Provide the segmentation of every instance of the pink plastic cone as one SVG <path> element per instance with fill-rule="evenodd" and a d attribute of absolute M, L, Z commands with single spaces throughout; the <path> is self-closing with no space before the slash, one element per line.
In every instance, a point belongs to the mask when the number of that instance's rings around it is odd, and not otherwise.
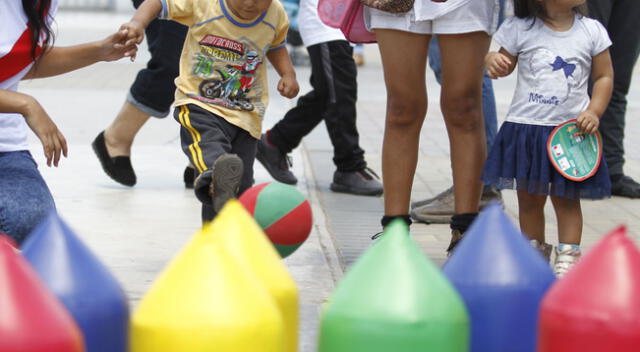
<path fill-rule="evenodd" d="M 538 352 L 601 352 L 605 351 L 626 352 L 640 351 L 640 252 L 626 235 L 626 228 L 621 226 L 609 234 L 585 255 L 582 260 L 549 290 L 541 305 L 540 332 L 538 344 Z"/>

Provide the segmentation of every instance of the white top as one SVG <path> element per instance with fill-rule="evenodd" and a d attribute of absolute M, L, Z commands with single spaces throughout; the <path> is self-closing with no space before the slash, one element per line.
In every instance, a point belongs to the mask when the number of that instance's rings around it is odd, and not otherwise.
<path fill-rule="evenodd" d="M 611 43 L 605 28 L 596 20 L 576 15 L 573 25 L 569 30 L 562 32 L 554 31 L 538 18 L 533 24 L 531 19 L 509 18 L 503 23 L 494 36 L 494 40 L 511 55 L 518 57 L 517 85 L 506 120 L 513 122 L 539 125 L 554 126 L 575 118 L 586 109 L 590 101 L 587 90 L 591 70 L 592 58 L 607 49 Z"/>
<path fill-rule="evenodd" d="M 303 42 L 306 47 L 325 42 L 336 40 L 346 40 L 341 30 L 329 27 L 320 20 L 317 9 L 318 7 L 318 0 L 301 0 L 298 15 L 298 26 Z"/>
<path fill-rule="evenodd" d="M 19 81 L 27 74 L 34 63 L 30 60 L 24 60 L 26 54 L 30 59 L 30 36 L 26 33 L 28 21 L 24 13 L 21 0 L 1 0 L 0 5 L 0 15 L 2 19 L 0 23 L 0 65 L 1 69 L 0 74 L 0 89 L 12 91 L 17 91 Z M 28 150 L 27 137 L 28 127 L 23 116 L 18 114 L 0 114 L 0 152 Z M 57 9 L 57 0 L 52 0 L 50 15 L 50 20 L 54 16 Z"/>
<path fill-rule="evenodd" d="M 468 3 L 473 0 L 449 0 L 445 2 L 436 2 L 429 0 L 415 0 L 414 5 L 415 21 L 421 21 L 432 20 L 442 16 Z"/>

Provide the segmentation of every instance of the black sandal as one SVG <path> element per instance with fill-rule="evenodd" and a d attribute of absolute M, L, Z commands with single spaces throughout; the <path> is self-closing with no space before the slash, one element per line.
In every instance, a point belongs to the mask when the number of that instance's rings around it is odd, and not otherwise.
<path fill-rule="evenodd" d="M 102 131 L 95 139 L 92 143 L 92 147 L 105 173 L 115 181 L 126 186 L 135 186 L 137 179 L 131 163 L 130 157 L 124 156 L 111 157 L 108 153 L 105 142 L 104 135 L 104 131 Z"/>

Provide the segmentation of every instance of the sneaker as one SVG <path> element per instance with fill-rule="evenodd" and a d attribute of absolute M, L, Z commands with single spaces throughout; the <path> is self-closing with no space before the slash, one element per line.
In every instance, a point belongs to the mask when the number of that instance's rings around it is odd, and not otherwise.
<path fill-rule="evenodd" d="M 237 197 L 243 172 L 243 164 L 241 159 L 235 154 L 223 154 L 218 157 L 214 163 L 212 181 L 210 187 L 210 191 L 212 198 L 212 205 L 215 212 L 218 213 L 229 199 Z"/>
<path fill-rule="evenodd" d="M 330 187 L 333 192 L 346 193 L 357 195 L 372 196 L 379 196 L 383 194 L 383 186 L 377 174 L 368 167 L 358 171 L 351 171 L 347 172 L 341 171 L 336 171 L 334 174 L 333 182 Z"/>
<path fill-rule="evenodd" d="M 410 213 L 412 219 L 429 224 L 433 223 L 442 224 L 450 223 L 451 218 L 454 214 L 455 207 L 453 187 L 451 187 L 433 198 L 427 200 L 415 202 L 411 205 L 415 205 L 412 209 Z M 496 201 L 503 203 L 501 192 L 494 187 L 486 187 L 481 195 L 480 204 L 480 210 L 492 202 Z"/>
<path fill-rule="evenodd" d="M 277 147 L 270 145 L 265 134 L 263 134 L 258 142 L 256 158 L 266 169 L 275 180 L 282 183 L 293 185 L 297 184 L 298 181 L 296 177 L 288 168 L 292 166 L 291 159 L 286 154 L 281 152 Z"/>
<path fill-rule="evenodd" d="M 611 191 L 612 195 L 630 198 L 640 198 L 640 184 L 639 184 L 629 176 L 624 175 L 616 182 L 612 182 Z"/>
<path fill-rule="evenodd" d="M 535 248 L 546 260 L 548 264 L 550 261 L 551 254 L 553 247 L 551 244 L 545 243 L 541 243 L 537 240 L 531 238 L 530 243 L 533 248 Z"/>
<path fill-rule="evenodd" d="M 195 169 L 191 166 L 187 166 L 184 171 L 183 174 L 183 179 L 185 186 L 185 188 L 189 189 L 193 189 L 194 188 L 195 174 Z"/>
<path fill-rule="evenodd" d="M 564 276 L 575 264 L 579 259 L 581 255 L 581 251 L 579 247 L 575 247 L 571 245 L 565 244 L 560 244 L 556 247 L 555 252 L 556 256 L 554 261 L 553 270 L 557 277 L 560 278 Z"/>
<path fill-rule="evenodd" d="M 447 257 L 449 257 L 452 255 L 455 248 L 462 239 L 464 235 L 460 230 L 456 229 L 452 229 L 451 235 L 451 239 L 449 247 L 446 249 L 447 253 Z"/>

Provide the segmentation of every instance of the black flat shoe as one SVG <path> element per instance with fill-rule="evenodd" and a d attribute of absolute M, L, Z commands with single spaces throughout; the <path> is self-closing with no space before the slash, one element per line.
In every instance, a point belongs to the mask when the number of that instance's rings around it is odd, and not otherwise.
<path fill-rule="evenodd" d="M 193 167 L 187 166 L 184 171 L 183 174 L 183 179 L 185 186 L 185 188 L 189 189 L 193 189 L 194 188 L 195 174 L 195 170 Z"/>
<path fill-rule="evenodd" d="M 104 131 L 102 131 L 95 139 L 92 143 L 92 147 L 105 173 L 115 181 L 126 186 L 135 186 L 137 179 L 131 163 L 130 157 L 126 156 L 122 156 L 112 157 L 108 154 L 104 138 Z"/>
<path fill-rule="evenodd" d="M 611 188 L 612 195 L 630 198 L 640 198 L 640 185 L 634 180 L 630 177 L 625 175 L 616 182 L 612 182 L 612 190 Z"/>

